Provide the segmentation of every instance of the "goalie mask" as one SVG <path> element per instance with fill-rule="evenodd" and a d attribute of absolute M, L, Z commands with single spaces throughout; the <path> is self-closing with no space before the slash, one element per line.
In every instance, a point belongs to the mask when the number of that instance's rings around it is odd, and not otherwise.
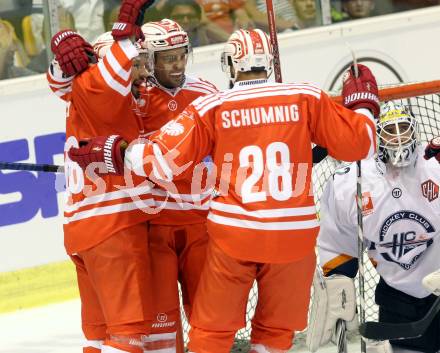
<path fill-rule="evenodd" d="M 259 29 L 253 30 L 237 30 L 231 35 L 224 47 L 221 57 L 222 70 L 227 74 L 230 80 L 230 83 L 234 84 L 237 78 L 238 72 L 262 71 L 266 71 L 269 78 L 273 70 L 273 50 L 268 35 Z"/>
<path fill-rule="evenodd" d="M 143 25 L 142 29 L 145 39 L 142 46 L 146 48 L 148 53 L 148 58 L 149 72 L 160 82 L 160 76 L 165 76 L 176 75 L 182 71 L 184 73 L 188 59 L 191 54 L 191 48 L 188 35 L 178 23 L 169 19 L 164 19 L 157 22 L 150 22 Z M 165 52 L 169 53 L 165 59 L 164 63 L 161 62 L 161 68 L 158 67 L 158 52 Z M 175 50 L 182 48 L 185 50 Z M 161 69 L 161 73 L 157 72 Z M 171 81 L 174 79 L 171 76 Z M 174 83 L 170 82 L 171 86 Z"/>
<path fill-rule="evenodd" d="M 391 102 L 386 102 L 381 108 L 381 112 L 377 128 L 379 146 L 378 151 L 379 157 L 383 162 L 388 163 L 396 167 L 404 167 L 409 165 L 415 161 L 417 155 L 416 148 L 419 143 L 418 134 L 418 126 L 416 120 L 413 115 L 409 112 L 407 108 L 402 105 Z"/>

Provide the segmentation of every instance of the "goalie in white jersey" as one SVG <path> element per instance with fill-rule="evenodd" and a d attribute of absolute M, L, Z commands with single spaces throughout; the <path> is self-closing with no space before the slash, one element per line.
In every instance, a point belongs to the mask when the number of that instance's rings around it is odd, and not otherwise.
<path fill-rule="evenodd" d="M 440 240 L 438 236 L 440 229 L 440 171 L 437 159 L 425 160 L 423 147 L 419 144 L 417 121 L 405 107 L 390 102 L 383 105 L 378 125 L 378 157 L 362 161 L 362 173 L 363 221 L 364 240 L 369 257 L 376 266 L 380 279 L 375 292 L 375 300 L 379 307 L 379 321 L 396 323 L 416 321 L 424 316 L 436 299 L 422 284 L 423 278 L 440 267 Z M 326 300 L 337 300 L 342 287 L 347 288 L 348 300 L 353 306 L 340 313 L 323 314 L 328 307 L 319 309 L 319 300 L 314 303 L 309 326 L 308 343 L 311 350 L 316 351 L 317 347 L 329 341 L 338 317 L 347 320 L 353 318 L 355 313 L 354 286 L 351 279 L 347 281 L 347 277 L 354 278 L 358 267 L 357 211 L 356 200 L 356 165 L 352 164 L 338 169 L 328 183 L 321 199 L 321 211 L 322 221 L 318 241 L 319 258 L 329 288 L 338 288 L 331 294 L 327 288 Z M 367 347 L 367 352 L 438 352 L 440 348 L 440 319 L 438 315 L 422 336 L 415 339 L 397 340 L 381 347 Z M 433 157 L 438 151 L 433 147 L 434 139 L 426 150 L 426 158 Z"/>

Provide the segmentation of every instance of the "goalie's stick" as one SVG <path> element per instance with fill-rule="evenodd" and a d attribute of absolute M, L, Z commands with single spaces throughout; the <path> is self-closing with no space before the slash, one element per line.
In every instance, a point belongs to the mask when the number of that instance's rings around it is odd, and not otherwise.
<path fill-rule="evenodd" d="M 26 163 L 10 162 L 0 162 L 0 170 L 15 170 L 30 171 L 45 172 L 64 173 L 64 166 L 57 165 L 43 164 Z"/>
<path fill-rule="evenodd" d="M 396 323 L 374 322 L 366 322 L 359 327 L 360 334 L 365 338 L 377 340 L 392 340 L 401 339 L 416 338 L 422 335 L 430 325 L 432 321 L 440 311 L 440 296 L 438 296 L 432 306 L 425 316 L 421 320 L 405 323 Z"/>
<path fill-rule="evenodd" d="M 362 207 L 363 203 L 362 196 L 362 181 L 361 162 L 360 160 L 356 162 L 357 169 L 356 190 L 357 219 L 358 227 L 358 278 L 359 304 L 359 318 L 361 324 L 365 323 L 365 300 L 364 277 L 364 266 L 363 259 L 364 251 L 363 222 Z M 352 54 L 353 60 L 353 64 L 354 74 L 357 79 L 359 75 L 357 60 L 354 52 L 351 47 L 347 44 Z M 361 352 L 364 353 L 366 352 L 366 342 L 361 335 Z"/>

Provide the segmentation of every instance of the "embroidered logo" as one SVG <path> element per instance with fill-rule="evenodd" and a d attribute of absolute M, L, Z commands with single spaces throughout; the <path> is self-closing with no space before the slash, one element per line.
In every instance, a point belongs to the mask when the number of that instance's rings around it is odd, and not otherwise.
<path fill-rule="evenodd" d="M 171 121 L 165 125 L 161 128 L 161 131 L 166 134 L 172 136 L 176 136 L 181 135 L 184 131 L 184 127 L 182 124 L 175 121 Z"/>
<path fill-rule="evenodd" d="M 427 198 L 429 202 L 431 202 L 439 197 L 439 186 L 434 182 L 430 179 L 421 184 L 422 194 L 425 198 Z"/>
<path fill-rule="evenodd" d="M 402 190 L 400 188 L 396 187 L 394 188 L 393 188 L 392 192 L 392 196 L 395 198 L 400 198 L 402 194 Z"/>
<path fill-rule="evenodd" d="M 362 212 L 363 216 L 365 216 L 373 213 L 374 212 L 374 208 L 371 196 L 369 192 L 366 192 L 362 193 Z M 355 197 L 357 201 L 357 196 L 355 196 Z"/>
<path fill-rule="evenodd" d="M 168 104 L 168 107 L 170 111 L 175 111 L 177 110 L 177 106 L 178 106 L 176 101 L 174 100 L 170 100 Z"/>

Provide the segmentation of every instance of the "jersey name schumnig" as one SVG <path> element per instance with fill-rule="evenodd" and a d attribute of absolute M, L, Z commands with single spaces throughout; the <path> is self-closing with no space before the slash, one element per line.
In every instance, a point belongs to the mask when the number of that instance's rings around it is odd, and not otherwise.
<path fill-rule="evenodd" d="M 251 108 L 226 110 L 221 113 L 222 121 L 222 127 L 226 129 L 233 127 L 241 127 L 264 124 L 266 124 L 296 122 L 299 120 L 299 114 L 298 105 L 294 104 L 286 105 L 266 106 Z"/>

